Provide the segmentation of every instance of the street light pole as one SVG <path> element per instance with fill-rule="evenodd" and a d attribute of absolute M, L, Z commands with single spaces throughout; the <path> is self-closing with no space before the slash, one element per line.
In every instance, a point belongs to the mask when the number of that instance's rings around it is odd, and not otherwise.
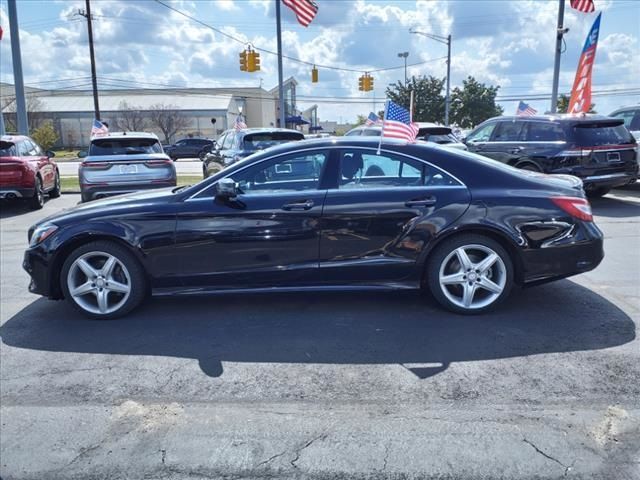
<path fill-rule="evenodd" d="M 451 47 L 452 37 L 450 33 L 447 37 L 414 30 L 412 27 L 409 31 L 410 33 L 415 34 L 421 35 L 436 41 L 443 44 L 447 45 L 447 82 L 446 86 L 445 109 L 445 125 L 448 126 L 449 124 L 450 98 L 450 80 L 451 58 Z"/>
<path fill-rule="evenodd" d="M 556 114 L 557 108 L 558 86 L 559 82 L 560 64 L 562 49 L 562 45 L 563 35 L 568 32 L 568 29 L 564 28 L 563 24 L 564 22 L 564 16 L 565 0 L 559 0 L 558 18 L 557 22 L 556 41 L 553 78 L 552 93 L 550 112 Z"/>
<path fill-rule="evenodd" d="M 94 113 L 95 119 L 100 120 L 100 113 L 98 93 L 97 79 L 95 58 L 92 23 L 92 18 L 90 6 L 90 0 L 85 0 L 86 10 L 78 12 L 79 15 L 85 17 L 87 20 L 88 37 L 90 54 L 91 72 L 94 107 Z"/>
<path fill-rule="evenodd" d="M 408 83 L 407 70 L 407 58 L 409 54 L 409 52 L 400 52 L 402 53 L 398 53 L 398 57 L 403 58 L 404 58 L 404 76 L 405 80 L 404 82 L 406 87 Z"/>

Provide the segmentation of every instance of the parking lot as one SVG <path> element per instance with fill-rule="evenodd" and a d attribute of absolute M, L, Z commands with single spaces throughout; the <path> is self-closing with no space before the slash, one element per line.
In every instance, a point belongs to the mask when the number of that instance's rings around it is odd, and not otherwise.
<path fill-rule="evenodd" d="M 428 297 L 415 293 L 321 293 L 238 295 L 203 298 L 152 300 L 125 319 L 107 322 L 86 321 L 63 302 L 49 301 L 27 293 L 28 275 L 20 268 L 28 227 L 41 218 L 77 204 L 80 195 L 64 195 L 34 213 L 18 205 L 1 205 L 1 335 L 0 368 L 2 441 L 0 474 L 3 479 L 110 478 L 411 478 L 466 479 L 557 478 L 640 479 L 640 343 L 636 336 L 640 315 L 640 186 L 633 186 L 592 202 L 596 221 L 605 234 L 605 259 L 598 269 L 571 279 L 516 292 L 495 313 L 472 318 L 444 312 Z"/>

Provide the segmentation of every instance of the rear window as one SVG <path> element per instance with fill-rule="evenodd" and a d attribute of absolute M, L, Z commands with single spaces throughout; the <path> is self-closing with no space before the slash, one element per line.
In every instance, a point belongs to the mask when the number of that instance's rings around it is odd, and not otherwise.
<path fill-rule="evenodd" d="M 10 142 L 0 141 L 0 156 L 17 156 L 17 150 L 15 144 L 14 144 Z"/>
<path fill-rule="evenodd" d="M 249 134 L 245 136 L 243 141 L 245 150 L 254 150 L 265 149 L 275 145 L 304 139 L 304 135 L 302 133 L 290 132 L 267 132 L 265 133 L 259 133 Z"/>
<path fill-rule="evenodd" d="M 451 135 L 447 135 L 427 134 L 422 137 L 423 140 L 440 144 L 447 144 L 457 142 L 457 140 Z"/>
<path fill-rule="evenodd" d="M 631 134 L 622 123 L 618 125 L 596 124 L 579 124 L 574 127 L 575 137 L 577 145 L 582 146 L 590 146 L 613 145 L 626 144 L 635 142 Z"/>
<path fill-rule="evenodd" d="M 91 144 L 89 154 L 91 156 L 121 155 L 136 154 L 164 153 L 158 139 L 148 138 L 120 138 L 116 139 L 106 138 L 94 140 Z"/>

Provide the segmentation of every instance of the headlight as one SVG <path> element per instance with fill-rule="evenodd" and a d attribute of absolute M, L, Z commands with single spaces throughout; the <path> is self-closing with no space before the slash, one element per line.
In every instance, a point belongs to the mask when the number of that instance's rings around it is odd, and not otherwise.
<path fill-rule="evenodd" d="M 29 240 L 29 246 L 33 247 L 39 244 L 54 233 L 58 228 L 55 224 L 44 224 L 37 227 L 33 232 Z"/>

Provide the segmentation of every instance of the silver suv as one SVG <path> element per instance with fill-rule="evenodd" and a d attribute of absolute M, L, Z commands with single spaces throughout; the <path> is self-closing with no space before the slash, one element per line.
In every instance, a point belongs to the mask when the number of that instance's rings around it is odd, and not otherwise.
<path fill-rule="evenodd" d="M 156 135 L 151 133 L 137 132 L 123 132 L 121 133 L 111 133 L 106 136 L 93 138 L 87 151 L 80 152 L 79 157 L 84 159 L 79 168 L 79 180 L 83 202 L 114 195 L 128 193 L 140 190 L 176 186 L 177 179 L 175 167 L 170 158 L 164 153 L 161 145 Z"/>

